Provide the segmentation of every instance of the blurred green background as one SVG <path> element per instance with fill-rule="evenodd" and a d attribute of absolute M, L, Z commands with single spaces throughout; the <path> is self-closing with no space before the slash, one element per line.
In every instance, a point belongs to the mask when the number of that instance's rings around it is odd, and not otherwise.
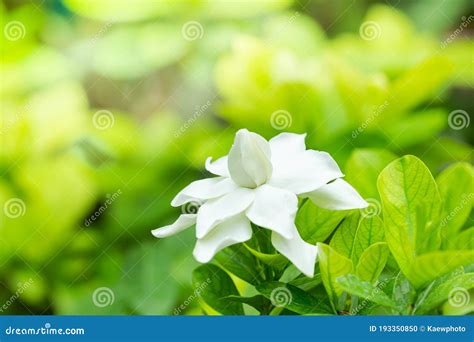
<path fill-rule="evenodd" d="M 331 152 L 343 169 L 355 149 L 386 149 L 388 162 L 394 155 L 415 154 L 436 174 L 454 161 L 472 161 L 473 135 L 470 115 L 473 111 L 474 59 L 472 2 L 468 0 L 370 1 L 277 0 L 269 1 L 76 0 L 10 1 L 1 3 L 0 140 L 0 313 L 9 314 L 201 314 L 191 287 L 191 272 L 197 265 L 191 254 L 194 242 L 192 230 L 162 241 L 151 237 L 150 230 L 169 223 L 184 209 L 170 207 L 171 198 L 190 181 L 207 176 L 203 168 L 206 157 L 226 155 L 236 130 L 245 127 L 269 138 L 283 131 L 306 133 L 308 147 Z"/>

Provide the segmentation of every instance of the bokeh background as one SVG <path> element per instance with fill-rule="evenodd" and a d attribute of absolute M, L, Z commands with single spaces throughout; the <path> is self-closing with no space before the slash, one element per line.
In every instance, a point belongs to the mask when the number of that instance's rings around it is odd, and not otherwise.
<path fill-rule="evenodd" d="M 227 153 L 236 130 L 245 127 L 269 138 L 283 131 L 307 133 L 307 144 L 312 148 L 331 152 L 343 169 L 355 149 L 385 149 L 389 161 L 394 155 L 413 154 L 421 158 L 435 175 L 454 161 L 472 161 L 472 125 L 474 72 L 473 15 L 472 0 L 367 1 L 279 0 L 186 0 L 58 0 L 28 1 L 10 0 L 1 2 L 0 139 L 0 314 L 201 314 L 191 286 L 191 271 L 198 265 L 192 258 L 192 230 L 162 241 L 152 237 L 149 230 L 172 222 L 181 211 L 192 212 L 196 207 L 172 208 L 169 204 L 174 195 L 192 180 L 206 176 L 203 166 L 207 156 L 219 157 Z M 364 180 L 346 175 L 356 187 Z"/>

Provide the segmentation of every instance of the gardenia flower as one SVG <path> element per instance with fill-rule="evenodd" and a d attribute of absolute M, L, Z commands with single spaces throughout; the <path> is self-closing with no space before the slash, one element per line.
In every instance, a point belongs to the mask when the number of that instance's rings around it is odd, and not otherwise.
<path fill-rule="evenodd" d="M 317 253 L 317 247 L 304 241 L 301 237 L 295 225 L 295 217 L 298 207 L 298 197 L 309 198 L 319 207 L 335 210 L 343 210 L 367 207 L 366 203 L 352 186 L 342 179 L 343 175 L 334 159 L 326 152 L 305 149 L 305 134 L 282 133 L 268 141 L 259 135 L 242 128 L 237 133 L 229 154 L 213 162 L 211 157 L 206 160 L 206 169 L 217 177 L 209 178 L 193 182 L 183 189 L 171 202 L 171 206 L 180 206 L 190 202 L 202 203 L 196 214 L 182 214 L 173 224 L 151 231 L 155 237 L 162 238 L 175 234 L 195 225 L 197 241 L 193 253 L 197 261 L 204 263 L 209 262 L 217 252 L 231 245 L 244 242 L 252 238 L 251 222 L 262 228 L 272 230 L 271 241 L 276 250 L 286 257 L 303 273 L 309 277 L 313 276 Z"/>

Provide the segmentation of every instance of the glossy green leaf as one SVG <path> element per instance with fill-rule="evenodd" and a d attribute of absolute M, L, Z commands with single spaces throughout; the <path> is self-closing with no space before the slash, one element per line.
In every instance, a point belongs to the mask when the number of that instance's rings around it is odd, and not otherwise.
<path fill-rule="evenodd" d="M 373 283 L 377 280 L 384 268 L 389 254 L 389 250 L 387 244 L 384 242 L 379 242 L 374 244 L 373 244 L 364 251 L 360 257 L 356 267 L 356 274 L 361 280 L 366 281 Z"/>
<path fill-rule="evenodd" d="M 336 280 L 339 277 L 351 273 L 353 269 L 353 264 L 351 260 L 338 252 L 328 245 L 322 243 L 318 243 L 319 259 L 321 278 L 324 286 L 334 308 L 337 306 L 338 298 L 344 290 Z"/>
<path fill-rule="evenodd" d="M 395 309 L 395 313 L 399 313 L 405 315 L 410 314 L 412 305 L 414 303 L 416 296 L 416 290 L 404 274 L 400 272 L 395 279 L 393 286 L 392 299 L 396 303 Z"/>
<path fill-rule="evenodd" d="M 354 248 L 354 241 L 355 241 L 361 215 L 358 211 L 349 214 L 342 222 L 332 237 L 330 242 L 330 246 L 337 252 L 346 257 L 351 258 Z"/>
<path fill-rule="evenodd" d="M 308 293 L 294 286 L 280 282 L 270 282 L 266 283 L 263 283 L 257 286 L 257 290 L 270 300 L 273 305 L 277 307 L 283 307 L 294 312 L 305 315 L 329 315 L 334 313 L 328 305 L 323 301 L 319 300 Z"/>
<path fill-rule="evenodd" d="M 474 250 L 474 227 L 471 227 L 467 229 L 462 231 L 458 234 L 454 236 L 449 238 L 447 241 L 447 245 L 449 249 L 454 250 Z"/>
<path fill-rule="evenodd" d="M 307 200 L 298 211 L 296 216 L 295 223 L 302 238 L 309 243 L 313 244 L 325 241 L 348 213 L 344 211 L 334 211 L 321 208 L 315 205 L 311 200 Z"/>
<path fill-rule="evenodd" d="M 358 227 L 355 236 L 352 251 L 351 258 L 355 264 L 357 263 L 362 255 L 369 247 L 375 243 L 384 241 L 384 229 L 383 222 L 377 214 L 372 216 L 367 216 L 360 219 Z"/>
<path fill-rule="evenodd" d="M 435 282 L 428 287 L 420 296 L 415 305 L 414 314 L 422 315 L 427 313 L 450 298 L 451 296 L 460 295 L 465 297 L 469 289 L 474 288 L 474 273 L 469 273 L 463 274 L 463 272 L 460 274 L 454 275 L 440 282 Z M 468 298 L 462 299 L 467 302 Z"/>
<path fill-rule="evenodd" d="M 454 251 L 439 251 L 427 253 L 417 257 L 413 261 L 409 269 L 407 276 L 416 288 L 420 288 L 436 278 L 452 271 L 459 266 L 464 266 L 474 262 L 474 251 L 464 250 Z"/>
<path fill-rule="evenodd" d="M 382 199 L 385 233 L 385 238 L 391 251 L 402 271 L 410 278 L 410 269 L 417 254 L 438 249 L 440 241 L 440 237 L 437 223 L 441 204 L 440 196 L 435 182 L 431 174 L 422 161 L 413 156 L 405 156 L 390 163 L 380 174 L 377 185 Z"/>
<path fill-rule="evenodd" d="M 199 289 L 199 295 L 202 300 L 213 309 L 224 315 L 243 315 L 244 312 L 241 303 L 232 302 L 224 298 L 233 295 L 240 296 L 235 285 L 229 275 L 223 270 L 217 266 L 212 264 L 206 264 L 200 266 L 193 271 L 193 287 L 197 292 Z"/>
<path fill-rule="evenodd" d="M 283 256 L 284 255 L 278 254 L 268 254 L 257 251 L 246 244 L 243 245 L 250 251 L 250 253 L 253 255 L 267 265 L 268 265 L 277 269 L 284 269 L 285 267 L 288 263 L 288 259 Z"/>
<path fill-rule="evenodd" d="M 467 302 L 466 299 L 466 294 L 461 294 L 456 300 L 452 302 L 446 301 L 442 307 L 442 311 L 443 315 L 454 315 L 458 316 L 471 314 L 474 310 L 474 290 L 472 289 L 467 292 Z M 459 301 L 460 302 L 465 305 L 459 305 Z"/>
<path fill-rule="evenodd" d="M 445 242 L 449 243 L 449 240 L 452 239 L 461 228 L 471 212 L 474 201 L 474 173 L 472 165 L 465 163 L 455 163 L 440 174 L 436 179 L 443 202 L 442 216 L 441 223 L 442 232 Z"/>
<path fill-rule="evenodd" d="M 394 307 L 395 303 L 379 288 L 366 281 L 363 281 L 356 276 L 357 275 L 349 274 L 337 278 L 337 282 L 341 288 L 350 293 L 357 296 L 364 298 L 381 305 L 390 307 Z"/>
<path fill-rule="evenodd" d="M 257 259 L 252 255 L 248 249 L 241 244 L 237 244 L 226 248 L 218 253 L 215 257 L 215 259 L 222 267 L 243 280 L 254 285 L 263 280 L 263 270 L 259 269 Z"/>
<path fill-rule="evenodd" d="M 272 305 L 270 301 L 265 297 L 262 295 L 257 295 L 250 297 L 244 297 L 233 295 L 224 298 L 230 301 L 246 304 L 250 305 L 261 313 L 264 314 L 264 313 L 268 313 Z"/>

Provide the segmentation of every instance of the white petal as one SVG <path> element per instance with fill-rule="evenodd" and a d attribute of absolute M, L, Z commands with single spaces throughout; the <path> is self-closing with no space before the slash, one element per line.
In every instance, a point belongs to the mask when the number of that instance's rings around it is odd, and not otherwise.
<path fill-rule="evenodd" d="M 170 236 L 180 232 L 190 227 L 195 224 L 196 220 L 196 214 L 182 214 L 178 218 L 173 224 L 152 230 L 153 235 L 158 238 L 162 238 Z"/>
<path fill-rule="evenodd" d="M 210 200 L 203 204 L 199 209 L 196 224 L 196 234 L 197 238 L 202 238 L 214 227 L 227 219 L 245 211 L 249 207 L 253 200 L 254 196 L 254 191 L 246 188 L 239 188 L 219 198 Z"/>
<path fill-rule="evenodd" d="M 239 215 L 229 219 L 216 226 L 212 231 L 203 238 L 197 240 L 193 253 L 196 260 L 202 263 L 209 262 L 214 256 L 218 252 L 224 248 L 234 244 L 244 242 L 250 239 L 252 235 L 252 231 L 250 223 L 244 215 Z"/>
<path fill-rule="evenodd" d="M 277 188 L 267 185 L 263 185 L 255 190 L 255 198 L 252 204 L 247 210 L 247 216 L 254 224 L 274 231 L 286 238 L 292 238 L 294 221 L 298 206 L 298 200 L 296 195 L 286 190 Z"/>
<path fill-rule="evenodd" d="M 279 252 L 287 258 L 304 274 L 309 277 L 313 277 L 317 253 L 317 247 L 306 242 L 301 238 L 295 226 L 293 226 L 293 239 L 286 239 L 277 233 L 273 232 L 272 235 L 272 244 Z"/>
<path fill-rule="evenodd" d="M 188 202 L 194 201 L 199 202 L 210 199 L 219 197 L 228 193 L 236 189 L 237 185 L 229 178 L 219 177 L 209 178 L 196 181 L 191 183 L 178 193 L 171 203 L 172 206 L 180 206 Z"/>
<path fill-rule="evenodd" d="M 302 195 L 308 197 L 318 206 L 322 208 L 334 210 L 345 210 L 359 208 L 364 208 L 368 206 L 368 204 L 351 185 L 342 179 L 336 179 L 334 182 L 327 184 L 312 192 L 304 194 Z"/>
<path fill-rule="evenodd" d="M 228 156 L 228 166 L 230 175 L 234 182 L 243 187 L 254 188 L 266 182 L 271 176 L 272 171 L 271 156 L 271 152 L 269 144 L 264 138 L 257 134 L 244 129 L 240 129 L 236 134 L 235 139 Z"/>
<path fill-rule="evenodd" d="M 212 161 L 212 157 L 208 157 L 205 163 L 205 166 L 206 170 L 213 174 L 220 176 L 227 177 L 229 177 L 228 164 L 228 158 L 229 157 L 225 156 L 220 158 L 213 162 Z"/>
<path fill-rule="evenodd" d="M 268 182 L 268 184 L 276 187 L 283 188 L 298 194 L 312 191 L 343 175 L 337 164 L 331 156 L 325 152 L 311 150 L 307 150 L 302 153 L 296 153 L 292 156 L 288 155 L 286 158 L 278 159 L 272 159 L 273 167 L 273 172 L 272 177 Z"/>
<path fill-rule="evenodd" d="M 302 153 L 306 150 L 305 141 L 306 134 L 302 134 L 288 133 L 285 132 L 278 135 L 269 140 L 272 156 L 272 161 L 277 160 L 284 162 L 288 158 Z"/>

